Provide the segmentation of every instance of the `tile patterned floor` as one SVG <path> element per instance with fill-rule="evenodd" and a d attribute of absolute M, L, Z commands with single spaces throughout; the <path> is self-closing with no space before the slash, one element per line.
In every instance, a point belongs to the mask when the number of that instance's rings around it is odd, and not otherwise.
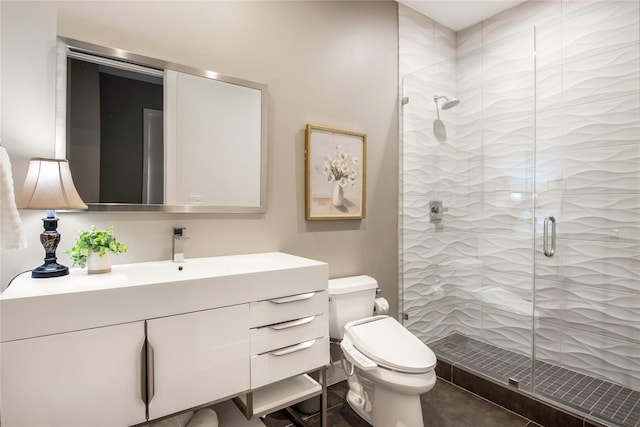
<path fill-rule="evenodd" d="M 439 378 L 433 390 L 421 396 L 424 423 L 426 427 L 542 427 L 530 421 L 445 381 Z M 345 401 L 348 385 L 344 381 L 329 387 L 328 392 L 328 425 L 334 427 L 370 427 L 370 425 L 361 419 L 349 406 Z M 320 426 L 319 414 L 313 415 L 305 415 L 293 410 L 293 417 L 301 419 L 296 424 L 283 410 L 269 415 L 263 419 L 264 424 L 269 427 L 307 426 L 312 427 Z"/>
<path fill-rule="evenodd" d="M 614 425 L 626 427 L 640 427 L 640 392 L 600 379 L 595 378 L 555 365 L 536 360 L 536 392 L 552 399 L 596 417 Z M 531 391 L 531 358 L 456 333 L 428 344 L 438 357 L 483 373 L 501 382 L 508 383 L 510 379 L 518 381 L 519 389 Z"/>

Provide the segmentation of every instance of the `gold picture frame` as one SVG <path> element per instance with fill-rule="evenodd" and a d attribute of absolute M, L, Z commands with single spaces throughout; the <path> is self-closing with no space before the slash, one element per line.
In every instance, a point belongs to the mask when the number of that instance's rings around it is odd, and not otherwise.
<path fill-rule="evenodd" d="M 305 164 L 306 186 L 305 196 L 307 220 L 327 220 L 360 219 L 365 218 L 366 208 L 366 151 L 367 139 L 366 134 L 326 127 L 307 124 L 306 129 Z"/>

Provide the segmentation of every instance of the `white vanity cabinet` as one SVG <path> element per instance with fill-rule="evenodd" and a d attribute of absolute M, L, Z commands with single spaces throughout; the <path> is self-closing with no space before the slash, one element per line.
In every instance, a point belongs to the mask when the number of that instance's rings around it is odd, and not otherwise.
<path fill-rule="evenodd" d="M 247 368 L 249 347 L 248 320 L 248 304 L 229 307 L 149 320 L 146 322 L 147 336 L 147 373 L 149 412 L 149 419 L 154 419 L 242 392 L 250 388 L 249 372 Z"/>
<path fill-rule="evenodd" d="M 2 403 L 1 418 L 2 426 L 102 426 L 107 427 L 131 425 L 145 421 L 145 405 L 140 396 L 140 353 L 144 340 L 144 322 L 125 324 L 1 343 L 1 370 L 2 392 L 0 398 Z"/>
<path fill-rule="evenodd" d="M 2 387 L 2 424 L 9 426 L 123 426 L 137 424 L 244 392 L 251 387 L 247 366 L 249 359 L 248 304 L 239 305 L 124 324 L 1 343 L 2 382 L 7 385 Z"/>
<path fill-rule="evenodd" d="M 321 369 L 328 361 L 328 269 L 325 263 L 276 252 L 271 253 L 195 259 L 180 263 L 162 262 L 116 265 L 109 274 L 87 275 L 84 270 L 72 269 L 70 275 L 51 279 L 32 279 L 28 273 L 17 277 L 0 298 L 0 421 L 3 427 L 46 426 L 123 426 L 139 424 L 198 406 L 246 395 L 250 403 L 262 394 L 278 397 L 278 406 L 260 405 L 264 411 L 315 395 L 319 394 L 320 386 L 303 373 Z"/>

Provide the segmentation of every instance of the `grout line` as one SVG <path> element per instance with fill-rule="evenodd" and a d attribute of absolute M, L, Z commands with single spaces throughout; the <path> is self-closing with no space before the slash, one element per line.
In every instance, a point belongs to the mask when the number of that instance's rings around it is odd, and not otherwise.
<path fill-rule="evenodd" d="M 628 408 L 624 408 L 626 402 L 630 400 L 632 398 L 633 394 L 634 393 L 629 393 L 613 414 L 611 418 L 615 419 L 619 412 L 624 409 L 623 413 L 628 410 L 626 409 Z M 623 419 L 623 423 L 625 419 L 626 420 L 631 413 L 630 409 L 627 414 Z M 622 414 L 618 417 L 622 418 L 624 414 Z M 637 401 L 636 404 L 637 406 Z"/>
<path fill-rule="evenodd" d="M 635 403 L 635 405 L 630 409 L 629 414 L 628 414 L 623 421 L 623 423 L 626 423 L 627 419 L 634 413 L 634 409 L 638 406 L 640 410 L 640 399 L 638 399 Z M 640 419 L 636 425 L 636 426 L 640 426 Z"/>

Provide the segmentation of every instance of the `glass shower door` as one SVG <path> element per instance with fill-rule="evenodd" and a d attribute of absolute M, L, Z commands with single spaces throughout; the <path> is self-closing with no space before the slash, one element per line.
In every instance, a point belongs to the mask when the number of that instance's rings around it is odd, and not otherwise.
<path fill-rule="evenodd" d="M 535 307 L 535 390 L 540 396 L 582 411 L 613 425 L 637 426 L 640 421 L 640 84 L 639 2 L 601 2 L 584 11 L 563 14 L 562 22 L 536 28 L 536 49 L 536 198 Z"/>

